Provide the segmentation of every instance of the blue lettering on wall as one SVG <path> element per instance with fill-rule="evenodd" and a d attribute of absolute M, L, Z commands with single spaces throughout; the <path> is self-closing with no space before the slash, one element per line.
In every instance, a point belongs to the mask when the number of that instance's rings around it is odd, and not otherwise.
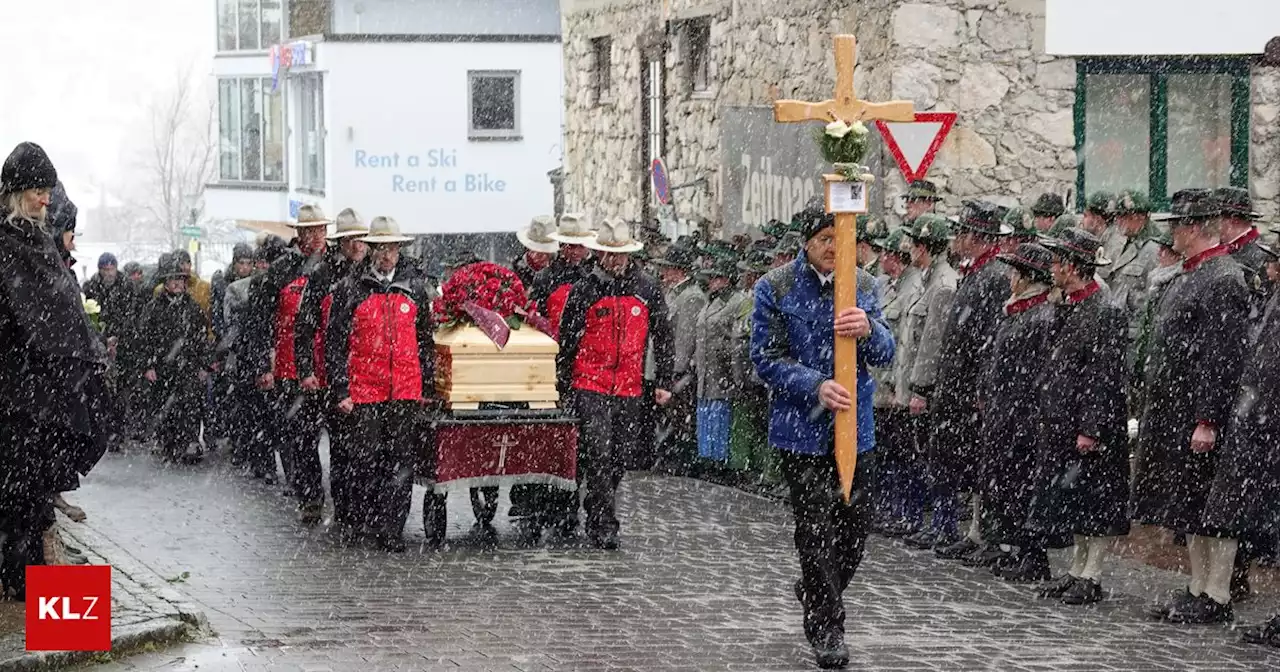
<path fill-rule="evenodd" d="M 455 148 L 438 147 L 419 153 L 386 152 L 376 153 L 361 149 L 353 150 L 354 167 L 364 169 L 393 169 L 389 183 L 391 193 L 504 193 L 507 189 L 507 182 L 488 172 L 470 172 L 459 174 L 460 163 L 459 150 Z M 427 174 L 412 174 L 420 171 Z"/>

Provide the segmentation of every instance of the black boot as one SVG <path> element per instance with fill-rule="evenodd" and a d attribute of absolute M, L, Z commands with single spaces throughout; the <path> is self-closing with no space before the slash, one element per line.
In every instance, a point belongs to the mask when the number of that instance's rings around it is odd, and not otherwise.
<path fill-rule="evenodd" d="M 1003 580 L 1014 583 L 1024 583 L 1046 581 L 1051 578 L 1050 567 L 1047 555 L 1044 549 L 1024 549 L 1019 553 L 1013 556 L 1010 561 L 999 564 L 993 569 L 993 573 Z"/>
<path fill-rule="evenodd" d="M 974 552 L 962 558 L 962 564 L 969 567 L 991 567 L 1003 559 L 1012 555 L 1005 551 L 1001 550 L 999 546 L 994 544 L 990 544 L 981 547 Z"/>
<path fill-rule="evenodd" d="M 923 529 L 914 534 L 908 536 L 904 538 L 904 544 L 910 548 L 921 550 L 929 550 L 935 547 L 938 543 L 940 539 L 940 535 L 936 531 L 928 529 Z"/>
<path fill-rule="evenodd" d="M 974 553 L 980 549 L 979 544 L 966 537 L 952 544 L 944 546 L 939 546 L 935 548 L 935 553 L 939 558 L 953 560 L 957 560 Z"/>
<path fill-rule="evenodd" d="M 1104 594 L 1101 586 L 1098 581 L 1092 579 L 1078 578 L 1063 594 L 1061 599 L 1064 604 L 1076 606 L 1093 604 L 1102 601 Z"/>
<path fill-rule="evenodd" d="M 1160 620 L 1167 619 L 1172 612 L 1179 611 L 1186 611 L 1197 598 L 1191 594 L 1188 588 L 1183 588 L 1172 593 L 1165 599 L 1146 608 L 1143 612 L 1150 618 Z"/>
<path fill-rule="evenodd" d="M 1038 595 L 1040 599 L 1060 599 L 1079 579 L 1069 574 L 1064 575 L 1057 580 L 1042 588 Z"/>
<path fill-rule="evenodd" d="M 1214 624 L 1230 622 L 1234 619 L 1233 609 L 1231 603 L 1220 604 L 1203 592 L 1199 597 L 1194 598 L 1183 606 L 1172 609 L 1166 617 L 1167 622 L 1179 624 Z"/>
<path fill-rule="evenodd" d="M 832 632 L 818 638 L 818 642 L 813 645 L 815 660 L 820 669 L 843 669 L 849 664 L 849 652 L 842 633 Z"/>
<path fill-rule="evenodd" d="M 1273 617 L 1262 625 L 1251 627 L 1243 630 L 1241 634 L 1241 642 L 1252 644 L 1262 644 L 1274 646 L 1280 645 L 1280 615 Z"/>
<path fill-rule="evenodd" d="M 1230 594 L 1232 603 L 1238 603 L 1246 601 L 1252 597 L 1251 584 L 1249 578 L 1249 567 L 1246 565 L 1242 567 L 1237 566 L 1233 571 L 1230 588 Z"/>

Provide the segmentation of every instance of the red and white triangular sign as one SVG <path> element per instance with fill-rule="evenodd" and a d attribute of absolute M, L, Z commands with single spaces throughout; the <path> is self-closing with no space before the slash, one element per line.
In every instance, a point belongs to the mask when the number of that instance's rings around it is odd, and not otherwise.
<path fill-rule="evenodd" d="M 897 163 L 907 183 L 924 178 L 957 118 L 957 114 L 953 112 L 929 112 L 927 113 L 915 113 L 915 122 L 892 122 L 877 120 L 876 123 L 886 144 Z"/>

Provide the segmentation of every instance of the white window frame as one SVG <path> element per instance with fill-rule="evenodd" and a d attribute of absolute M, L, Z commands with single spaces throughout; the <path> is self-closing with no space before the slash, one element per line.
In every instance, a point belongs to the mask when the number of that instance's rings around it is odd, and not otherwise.
<path fill-rule="evenodd" d="M 297 120 L 298 138 L 297 149 L 299 168 L 299 188 L 309 192 L 323 194 L 326 188 L 326 170 L 327 128 L 325 123 L 324 98 L 324 81 L 322 73 L 308 73 L 290 78 L 290 84 L 297 86 L 298 95 L 297 106 Z M 308 129 L 313 122 L 316 141 L 317 174 L 312 174 L 306 145 Z M 310 123 L 307 116 L 311 116 Z"/>
<path fill-rule="evenodd" d="M 467 115 L 468 137 L 472 140 L 521 140 L 521 70 L 468 70 L 467 75 Z M 473 96 L 475 80 L 479 78 L 499 78 L 502 77 L 513 79 L 513 129 L 478 129 L 474 127 L 475 112 Z"/>
<path fill-rule="evenodd" d="M 239 128 L 237 136 L 239 143 L 243 143 L 243 114 L 242 85 L 245 81 L 258 80 L 262 99 L 259 133 L 259 172 L 263 175 L 267 173 L 268 116 L 269 112 L 268 97 L 282 94 L 278 91 L 274 94 L 270 92 L 272 77 L 221 77 L 217 78 L 216 96 L 217 118 L 217 182 L 230 183 L 280 185 L 287 183 L 288 169 L 284 148 L 281 153 L 280 180 L 243 179 L 244 158 L 241 144 L 237 144 L 233 151 L 235 158 L 235 176 L 230 176 L 224 173 L 222 164 L 224 131 L 223 124 L 223 104 L 221 93 L 223 82 L 234 82 L 233 89 L 236 93 L 236 103 L 233 107 L 233 122 Z M 283 124 L 288 112 L 282 102 L 280 123 Z M 285 142 L 282 129 L 282 142 Z"/>
<path fill-rule="evenodd" d="M 258 42 L 256 46 L 244 46 L 240 26 L 240 18 L 241 0 L 215 0 L 215 52 L 220 53 L 266 51 L 273 45 L 264 40 L 263 31 L 264 0 L 257 0 L 256 22 L 257 28 Z M 235 47 L 229 50 L 221 47 L 221 9 L 224 4 L 231 6 L 231 14 L 235 37 Z M 285 35 L 286 7 L 286 0 L 280 0 L 279 40 L 283 40 Z"/>

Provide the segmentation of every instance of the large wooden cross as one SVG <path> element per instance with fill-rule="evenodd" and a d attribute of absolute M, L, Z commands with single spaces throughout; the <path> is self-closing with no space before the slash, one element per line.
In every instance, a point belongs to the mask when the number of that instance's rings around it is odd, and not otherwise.
<path fill-rule="evenodd" d="M 915 121 L 915 111 L 912 101 L 873 103 L 857 99 L 854 88 L 854 73 L 856 66 L 856 38 L 852 35 L 837 35 L 834 39 L 836 71 L 834 98 L 816 103 L 792 100 L 779 100 L 774 103 L 775 121 L 783 123 L 818 121 L 829 122 L 840 120 L 850 124 L 859 121 L 882 120 L 904 122 Z M 846 502 L 850 499 L 856 466 L 857 450 L 857 375 L 856 340 L 836 337 L 834 356 L 834 380 L 849 392 L 854 401 L 852 410 L 837 413 L 835 420 L 835 455 L 841 488 Z M 856 306 L 857 277 L 856 240 L 856 213 L 837 211 L 835 215 L 836 230 L 835 313 Z M 833 184 L 844 181 L 840 175 L 823 175 L 826 192 L 826 212 L 832 212 L 831 188 Z"/>

